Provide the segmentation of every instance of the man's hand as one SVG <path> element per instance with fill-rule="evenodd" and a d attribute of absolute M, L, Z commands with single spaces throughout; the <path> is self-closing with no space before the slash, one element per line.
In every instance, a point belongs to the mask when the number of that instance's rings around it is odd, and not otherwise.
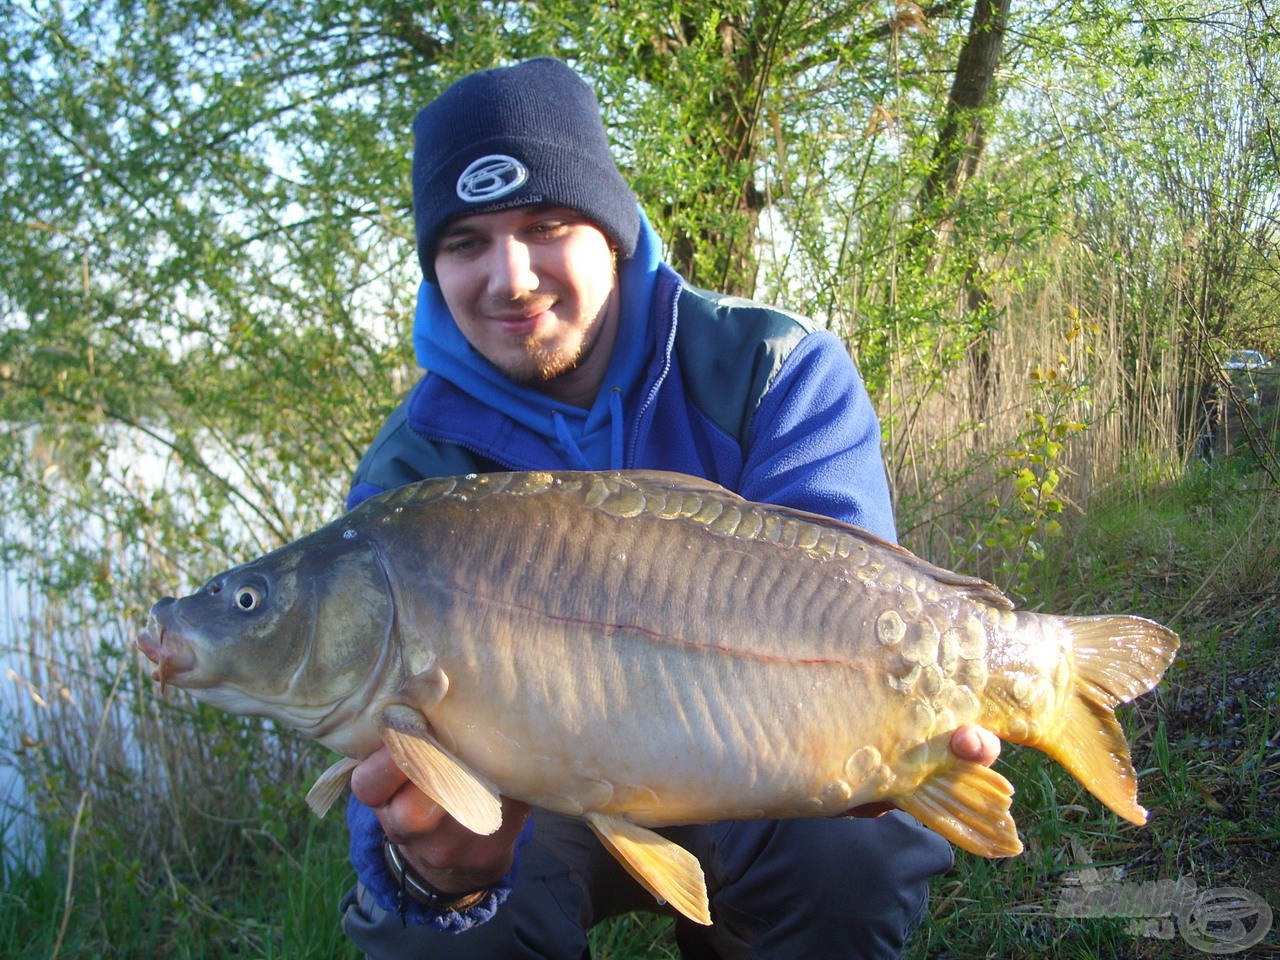
<path fill-rule="evenodd" d="M 357 765 L 352 773 L 351 786 L 353 795 L 375 813 L 386 835 L 400 850 L 404 859 L 421 878 L 441 893 L 463 893 L 493 885 L 509 871 L 514 857 L 515 842 L 531 810 L 529 805 L 504 797 L 502 803 L 502 825 L 493 835 L 477 835 L 461 825 L 416 787 L 395 763 L 385 746 Z"/>
<path fill-rule="evenodd" d="M 990 767 L 999 756 L 1001 747 L 999 738 L 992 732 L 978 725 L 967 725 L 959 727 L 953 734 L 950 743 L 951 750 L 960 759 L 977 763 Z M 844 815 L 858 817 L 877 817 L 895 807 L 892 803 L 884 801 L 867 804 L 852 809 Z"/>

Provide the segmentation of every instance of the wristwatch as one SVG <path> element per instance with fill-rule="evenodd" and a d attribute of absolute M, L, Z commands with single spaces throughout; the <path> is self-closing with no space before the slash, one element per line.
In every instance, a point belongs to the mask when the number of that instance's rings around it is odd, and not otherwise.
<path fill-rule="evenodd" d="M 490 887 L 484 887 L 459 893 L 448 893 L 437 890 L 424 879 L 406 862 L 400 849 L 389 839 L 384 839 L 384 855 L 389 870 L 402 892 L 439 913 L 464 911 L 481 903 L 490 894 Z"/>

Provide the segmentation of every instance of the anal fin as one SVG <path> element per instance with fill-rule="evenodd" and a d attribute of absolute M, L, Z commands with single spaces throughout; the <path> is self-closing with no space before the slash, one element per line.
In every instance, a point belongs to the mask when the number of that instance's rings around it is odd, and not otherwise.
<path fill-rule="evenodd" d="M 585 819 L 606 848 L 639 884 L 660 900 L 664 900 L 690 920 L 703 925 L 711 925 L 708 899 L 703 871 L 696 857 L 678 845 L 653 831 L 621 818 L 597 813 L 586 813 Z"/>
<path fill-rule="evenodd" d="M 908 796 L 892 798 L 896 805 L 954 844 L 976 855 L 991 858 L 1018 855 L 1023 848 L 1010 812 L 1013 788 L 1006 778 L 981 764 L 957 760 L 926 779 Z"/>
<path fill-rule="evenodd" d="M 323 772 L 317 779 L 306 795 L 306 802 L 315 815 L 322 819 L 348 785 L 351 773 L 358 761 L 348 757 L 342 757 Z"/>
<path fill-rule="evenodd" d="M 495 787 L 446 750 L 432 737 L 426 724 L 416 713 L 406 708 L 383 711 L 381 736 L 397 764 L 420 789 L 437 802 L 456 820 L 474 833 L 488 835 L 496 831 L 502 822 L 500 797 Z"/>

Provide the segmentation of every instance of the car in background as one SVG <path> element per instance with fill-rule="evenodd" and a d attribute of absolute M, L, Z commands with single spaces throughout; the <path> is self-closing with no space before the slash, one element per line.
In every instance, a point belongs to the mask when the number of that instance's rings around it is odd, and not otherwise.
<path fill-rule="evenodd" d="M 1223 368 L 1229 370 L 1250 370 L 1268 368 L 1272 365 L 1261 352 L 1254 350 L 1234 350 L 1229 353 L 1223 364 Z"/>

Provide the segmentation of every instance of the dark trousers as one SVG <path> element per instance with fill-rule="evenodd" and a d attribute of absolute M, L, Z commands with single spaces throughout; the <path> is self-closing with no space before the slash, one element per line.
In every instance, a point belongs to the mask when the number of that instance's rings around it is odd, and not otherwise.
<path fill-rule="evenodd" d="M 677 917 L 676 934 L 682 956 L 691 960 L 869 958 L 897 958 L 923 915 L 928 895 L 928 879 L 953 863 L 949 844 L 896 810 L 877 819 L 816 819 L 734 822 L 664 829 L 659 831 L 696 854 L 706 874 L 714 926 L 704 928 Z M 458 935 L 405 924 L 381 909 L 358 887 L 344 901 L 344 928 L 371 960 L 442 958 L 446 960 L 498 960 L 502 958 L 589 959 L 586 930 L 607 917 L 638 909 L 669 913 L 629 877 L 581 821 L 538 810 L 532 838 L 523 846 L 512 896 L 490 921 Z"/>

